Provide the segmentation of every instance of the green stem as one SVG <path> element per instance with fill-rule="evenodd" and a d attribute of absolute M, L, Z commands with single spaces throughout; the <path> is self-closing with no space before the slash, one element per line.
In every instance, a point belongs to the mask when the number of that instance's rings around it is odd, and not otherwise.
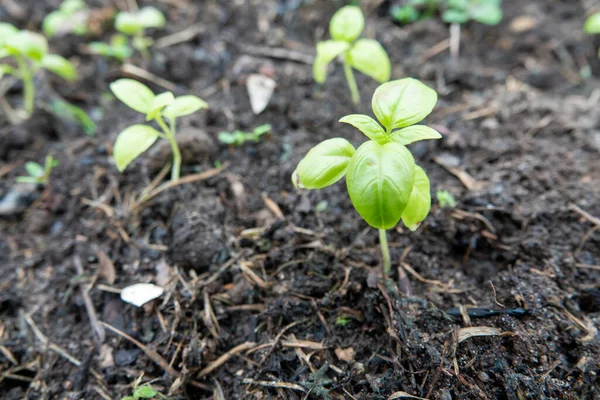
<path fill-rule="evenodd" d="M 30 117 L 34 110 L 35 100 L 35 88 L 33 80 L 33 75 L 26 62 L 21 56 L 16 57 L 21 78 L 23 82 L 24 95 L 24 109 L 27 115 Z"/>
<path fill-rule="evenodd" d="M 180 173 L 182 160 L 180 150 L 176 141 L 175 134 L 175 125 L 173 119 L 171 122 L 171 129 L 168 128 L 162 117 L 160 115 L 155 119 L 165 134 L 171 146 L 173 154 L 173 161 L 171 177 L 172 182 L 180 178 Z"/>
<path fill-rule="evenodd" d="M 352 67 L 348 61 L 347 57 L 346 55 L 343 62 L 344 72 L 347 83 L 351 93 L 351 97 L 354 104 L 360 104 L 360 95 L 355 77 L 353 72 Z"/>
<path fill-rule="evenodd" d="M 388 244 L 386 230 L 384 229 L 379 229 L 379 237 L 382 254 L 383 262 L 383 268 L 384 276 L 387 277 L 390 275 L 391 269 L 391 261 Z"/>

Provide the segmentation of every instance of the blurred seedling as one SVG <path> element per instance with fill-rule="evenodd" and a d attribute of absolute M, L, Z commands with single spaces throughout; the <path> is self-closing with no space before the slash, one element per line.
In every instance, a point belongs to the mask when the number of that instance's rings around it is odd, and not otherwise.
<path fill-rule="evenodd" d="M 42 25 L 42 29 L 46 36 L 50 38 L 57 36 L 62 36 L 71 33 L 78 36 L 85 36 L 88 32 L 87 24 L 89 13 L 89 9 L 84 0 L 64 0 L 58 9 L 50 13 L 45 17 Z"/>
<path fill-rule="evenodd" d="M 328 66 L 335 58 L 340 58 L 343 65 L 345 77 L 351 93 L 352 101 L 357 105 L 360 101 L 360 95 L 353 68 L 381 83 L 386 82 L 390 79 L 391 71 L 391 62 L 386 52 L 378 41 L 373 39 L 359 38 L 364 28 L 364 16 L 360 8 L 356 6 L 345 6 L 335 13 L 330 22 L 329 29 L 331 40 L 325 40 L 317 43 L 317 54 L 313 66 L 313 77 L 317 83 L 322 84 L 326 82 Z"/>
<path fill-rule="evenodd" d="M 585 22 L 584 27 L 584 31 L 585 33 L 590 35 L 595 34 L 599 34 L 600 32 L 600 12 L 597 12 L 588 17 Z M 598 50 L 597 56 L 600 58 L 600 47 Z"/>
<path fill-rule="evenodd" d="M 407 24 L 432 17 L 438 9 L 441 0 L 409 0 L 406 4 L 393 6 L 390 11 L 392 18 L 396 21 L 402 24 Z"/>
<path fill-rule="evenodd" d="M 161 132 L 149 125 L 138 124 L 128 127 L 119 134 L 114 145 L 113 154 L 118 170 L 122 172 L 127 166 L 155 143 L 159 137 L 169 141 L 173 155 L 173 161 L 171 173 L 171 179 L 176 180 L 180 178 L 181 161 L 181 153 L 176 140 L 176 118 L 186 116 L 207 107 L 207 103 L 193 95 L 175 97 L 170 91 L 155 95 L 150 88 L 139 82 L 129 79 L 120 79 L 110 84 L 110 89 L 117 98 L 129 107 L 136 111 L 145 115 L 148 122 L 155 121 L 161 129 Z M 169 122 L 165 124 L 165 118 Z"/>
<path fill-rule="evenodd" d="M 146 29 L 155 28 L 163 28 L 166 24 L 166 19 L 163 13 L 156 8 L 148 6 L 141 9 L 135 12 L 120 12 L 116 15 L 114 24 L 115 29 L 122 34 L 113 36 L 110 43 L 94 42 L 90 44 L 90 51 L 106 57 L 113 57 L 123 62 L 133 54 L 131 47 L 139 52 L 146 61 L 150 60 L 151 56 L 149 50 L 153 43 L 153 39 L 145 35 Z"/>
<path fill-rule="evenodd" d="M 34 78 L 37 72 L 42 69 L 48 70 L 71 82 L 77 78 L 77 72 L 73 64 L 63 57 L 48 53 L 48 42 L 44 36 L 27 30 L 20 30 L 7 23 L 0 23 L 0 60 L 9 59 L 8 63 L 0 63 L 0 80 L 5 75 L 12 75 L 23 82 L 23 109 L 16 111 L 10 109 L 6 110 L 12 122 L 19 122 L 30 117 L 34 110 L 35 102 L 35 91 Z M 15 113 L 15 117 L 13 117 L 10 113 Z"/>
<path fill-rule="evenodd" d="M 326 140 L 312 148 L 299 163 L 291 179 L 297 188 L 318 189 L 332 185 L 346 176 L 347 189 L 352 203 L 357 211 L 368 224 L 378 229 L 383 260 L 383 271 L 386 276 L 390 275 L 391 265 L 386 230 L 395 227 L 400 220 L 413 232 L 429 213 L 431 203 L 430 184 L 426 172 L 417 165 L 411 153 L 405 146 L 416 141 L 442 138 L 437 131 L 424 125 L 415 125 L 431 113 L 437 101 L 437 92 L 416 79 L 405 78 L 380 85 L 373 94 L 372 109 L 379 122 L 367 115 L 355 114 L 343 117 L 340 121 L 354 126 L 370 139 L 356 149 L 345 139 L 339 137 Z"/>
<path fill-rule="evenodd" d="M 445 190 L 439 190 L 437 191 L 436 192 L 436 197 L 440 207 L 445 208 L 452 208 L 456 207 L 456 201 L 454 197 L 449 191 Z"/>
<path fill-rule="evenodd" d="M 45 185 L 49 183 L 50 176 L 53 168 L 58 166 L 58 161 L 51 155 L 47 155 L 43 166 L 38 163 L 30 161 L 25 163 L 25 169 L 29 175 L 27 176 L 20 176 L 16 177 L 16 181 L 20 183 L 31 183 Z"/>
<path fill-rule="evenodd" d="M 218 138 L 222 143 L 234 146 L 240 146 L 247 142 L 253 142 L 258 143 L 263 135 L 267 134 L 271 132 L 271 124 L 265 124 L 257 127 L 251 132 L 245 132 L 238 130 L 231 132 L 221 132 L 218 134 Z"/>

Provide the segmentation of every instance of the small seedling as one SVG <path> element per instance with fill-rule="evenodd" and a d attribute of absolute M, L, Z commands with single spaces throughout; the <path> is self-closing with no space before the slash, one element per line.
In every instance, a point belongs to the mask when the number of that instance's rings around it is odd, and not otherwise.
<path fill-rule="evenodd" d="M 501 7 L 501 0 L 446 0 L 445 10 L 442 15 L 442 19 L 448 23 L 462 24 L 472 20 L 487 25 L 496 25 L 502 20 L 503 14 Z"/>
<path fill-rule="evenodd" d="M 399 5 L 392 7 L 390 12 L 393 19 L 402 24 L 407 24 L 426 19 L 434 15 L 438 9 L 440 0 L 409 0 L 405 5 L 399 6 Z"/>
<path fill-rule="evenodd" d="M 20 30 L 7 23 L 0 23 L 0 59 L 7 58 L 13 58 L 15 65 L 0 63 L 0 80 L 4 74 L 12 75 L 22 80 L 23 84 L 24 108 L 20 119 L 26 119 L 33 113 L 35 102 L 35 91 L 34 78 L 36 73 L 41 69 L 46 69 L 69 81 L 77 79 L 77 72 L 74 66 L 66 59 L 58 55 L 48 53 L 48 43 L 45 37 L 39 34 L 25 30 Z"/>
<path fill-rule="evenodd" d="M 111 37 L 110 43 L 98 42 L 92 42 L 89 44 L 89 48 L 92 53 L 100 55 L 106 58 L 114 58 L 123 63 L 133 55 L 133 49 L 129 46 L 127 37 L 121 34 L 116 34 Z"/>
<path fill-rule="evenodd" d="M 454 208 L 456 205 L 456 201 L 454 197 L 449 191 L 445 190 L 439 190 L 437 191 L 436 192 L 436 197 L 440 207 L 445 208 Z"/>
<path fill-rule="evenodd" d="M 122 398 L 121 400 L 132 400 L 147 399 L 151 399 L 160 395 L 160 394 L 149 385 L 135 386 L 132 396 L 127 396 Z M 160 396 L 163 397 L 165 396 Z"/>
<path fill-rule="evenodd" d="M 88 31 L 87 26 L 87 21 L 89 14 L 89 10 L 86 4 L 83 0 L 64 0 L 61 4 L 58 10 L 53 11 L 45 17 L 42 27 L 44 33 L 49 37 L 60 36 L 71 33 L 80 36 L 86 35 Z"/>
<path fill-rule="evenodd" d="M 360 8 L 356 6 L 345 6 L 336 12 L 331 19 L 329 27 L 331 39 L 317 43 L 317 55 L 313 65 L 313 75 L 316 82 L 320 84 L 326 82 L 328 65 L 337 57 L 341 58 L 347 83 L 351 92 L 352 100 L 357 105 L 360 101 L 360 96 L 356 80 L 354 76 L 353 68 L 381 83 L 386 82 L 390 79 L 391 71 L 391 62 L 386 52 L 380 44 L 374 39 L 358 38 L 363 30 L 365 21 L 364 16 Z"/>
<path fill-rule="evenodd" d="M 267 133 L 271 132 L 271 124 L 265 124 L 257 127 L 251 132 L 245 132 L 238 130 L 230 133 L 228 132 L 219 132 L 218 137 L 219 141 L 226 144 L 236 146 L 240 146 L 247 142 L 253 142 L 258 143 L 261 137 Z"/>
<path fill-rule="evenodd" d="M 600 12 L 592 14 L 590 17 L 589 16 L 586 20 L 584 26 L 584 32 L 587 34 L 599 34 L 600 32 Z M 600 49 L 598 49 L 598 56 L 600 59 Z"/>
<path fill-rule="evenodd" d="M 326 140 L 312 148 L 300 162 L 292 178 L 294 185 L 301 188 L 318 189 L 334 184 L 345 176 L 349 196 L 356 210 L 367 223 L 378 230 L 383 258 L 383 268 L 385 275 L 389 275 L 391 267 L 386 231 L 394 227 L 401 220 L 413 232 L 429 213 L 431 201 L 429 180 L 424 170 L 415 164 L 412 154 L 405 146 L 416 141 L 442 138 L 437 131 L 424 125 L 415 125 L 431 113 L 437 101 L 437 92 L 412 77 L 384 83 L 375 90 L 372 100 L 372 109 L 379 122 L 366 115 L 354 114 L 343 117 L 340 121 L 354 126 L 370 139 L 355 150 L 352 144 L 345 139 L 339 137 Z"/>
<path fill-rule="evenodd" d="M 181 153 L 175 138 L 176 132 L 176 118 L 189 115 L 199 110 L 207 107 L 207 103 L 194 95 L 186 95 L 175 98 L 171 92 L 166 92 L 156 95 L 148 87 L 141 83 L 130 79 L 121 79 L 111 83 L 110 88 L 116 97 L 129 107 L 136 111 L 146 115 L 146 121 L 155 121 L 163 132 L 161 132 L 148 125 L 138 124 L 128 127 L 119 134 L 114 145 L 113 152 L 117 168 L 122 172 L 128 165 L 154 144 L 159 137 L 169 141 L 173 154 L 173 161 L 171 179 L 176 180 L 180 178 L 181 160 Z M 164 117 L 170 124 L 165 124 Z"/>
<path fill-rule="evenodd" d="M 29 176 L 18 176 L 16 179 L 17 182 L 24 183 L 32 183 L 44 185 L 48 184 L 50 177 L 51 172 L 54 167 L 58 166 L 58 161 L 51 155 L 47 155 L 43 166 L 35 162 L 25 162 L 25 168 Z"/>

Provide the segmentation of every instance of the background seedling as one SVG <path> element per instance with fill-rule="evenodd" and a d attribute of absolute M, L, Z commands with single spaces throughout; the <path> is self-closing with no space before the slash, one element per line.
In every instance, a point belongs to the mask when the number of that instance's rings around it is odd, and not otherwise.
<path fill-rule="evenodd" d="M 53 11 L 45 17 L 42 27 L 43 32 L 49 37 L 60 36 L 70 33 L 80 36 L 87 34 L 87 21 L 89 13 L 89 9 L 83 0 L 64 0 L 61 4 L 58 10 Z"/>
<path fill-rule="evenodd" d="M 440 207 L 445 208 L 454 208 L 456 205 L 456 201 L 454 197 L 449 191 L 445 190 L 439 190 L 437 191 L 436 192 L 436 197 Z"/>
<path fill-rule="evenodd" d="M 173 154 L 173 161 L 171 179 L 176 180 L 180 178 L 181 154 L 175 137 L 176 133 L 176 118 L 189 115 L 199 110 L 208 107 L 206 103 L 198 97 L 191 95 L 182 96 L 175 98 L 171 92 L 166 92 L 156 95 L 148 87 L 141 83 L 130 79 L 120 79 L 110 85 L 111 90 L 117 98 L 134 110 L 146 115 L 146 121 L 155 121 L 163 132 L 161 132 L 148 125 L 138 124 L 130 126 L 121 132 L 118 136 L 113 149 L 113 154 L 117 167 L 121 172 L 134 160 L 149 148 L 160 137 L 169 140 Z M 164 117 L 170 124 L 165 124 Z"/>
<path fill-rule="evenodd" d="M 435 14 L 439 6 L 440 0 L 409 0 L 405 5 L 399 6 L 399 5 L 392 7 L 390 12 L 393 19 L 402 24 L 407 24 L 429 18 Z"/>
<path fill-rule="evenodd" d="M 321 84 L 325 82 L 327 77 L 327 70 L 329 63 L 339 56 L 342 60 L 346 80 L 351 92 L 352 100 L 356 105 L 361 101 L 357 83 L 354 75 L 353 68 L 380 82 L 386 82 L 390 79 L 391 69 L 391 62 L 385 50 L 376 40 L 363 38 L 358 39 L 364 28 L 364 17 L 360 8 L 356 6 L 345 6 L 336 12 L 330 21 L 329 30 L 332 39 L 317 43 L 317 55 L 313 65 L 313 75 L 316 82 Z"/>
<path fill-rule="evenodd" d="M 291 179 L 297 188 L 318 189 L 334 184 L 345 176 L 349 195 L 356 210 L 368 224 L 378 229 L 383 257 L 383 268 L 386 275 L 390 274 L 391 264 L 387 241 L 386 230 L 392 228 L 401 220 L 410 229 L 414 231 L 429 212 L 431 201 L 429 180 L 424 170 L 415 164 L 413 156 L 405 146 L 416 141 L 442 138 L 438 131 L 423 125 L 415 125 L 431 113 L 437 101 L 437 92 L 412 77 L 385 83 L 377 88 L 372 99 L 372 109 L 379 122 L 367 115 L 355 114 L 344 117 L 339 121 L 355 126 L 370 139 L 355 150 L 352 144 L 343 138 L 327 139 L 311 149 L 298 165 Z"/>
<path fill-rule="evenodd" d="M 599 34 L 600 32 L 600 12 L 593 14 L 586 19 L 584 26 L 584 32 L 587 34 Z M 600 59 L 600 49 L 598 49 L 598 56 Z"/>
<path fill-rule="evenodd" d="M 27 176 L 18 176 L 16 179 L 17 182 L 24 183 L 33 183 L 45 185 L 49 182 L 51 172 L 54 167 L 58 166 L 58 161 L 51 155 L 47 155 L 43 166 L 35 162 L 26 162 L 25 167 L 26 170 L 29 175 Z"/>
<path fill-rule="evenodd" d="M 245 132 L 238 130 L 233 131 L 235 132 L 221 132 L 218 134 L 218 138 L 221 142 L 229 145 L 240 146 L 249 141 L 254 142 L 259 142 L 261 137 L 271 131 L 271 124 L 265 124 L 257 127 L 251 132 Z"/>
<path fill-rule="evenodd" d="M 123 62 L 130 58 L 133 54 L 133 49 L 129 46 L 127 37 L 121 34 L 114 34 L 109 43 L 99 42 L 94 42 L 90 43 L 89 48 L 91 52 L 102 56 L 106 58 L 114 58 L 121 62 Z"/>
<path fill-rule="evenodd" d="M 48 43 L 45 37 L 36 33 L 24 30 L 19 30 L 8 23 L 0 23 L 0 59 L 11 58 L 15 65 L 0 63 L 0 80 L 4 74 L 14 76 L 22 80 L 23 84 L 24 108 L 18 119 L 26 119 L 33 113 L 35 102 L 35 93 L 34 78 L 36 73 L 41 69 L 49 70 L 67 80 L 74 80 L 78 77 L 75 67 L 66 59 L 58 55 L 48 53 Z"/>

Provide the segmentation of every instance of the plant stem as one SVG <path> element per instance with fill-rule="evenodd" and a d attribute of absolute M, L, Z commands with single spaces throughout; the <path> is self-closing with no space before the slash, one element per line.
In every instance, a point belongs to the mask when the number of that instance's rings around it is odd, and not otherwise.
<path fill-rule="evenodd" d="M 349 88 L 351 93 L 351 97 L 354 104 L 360 104 L 360 95 L 355 77 L 351 66 L 348 60 L 347 54 L 344 58 L 343 65 L 345 77 Z"/>
<path fill-rule="evenodd" d="M 174 121 L 171 121 L 171 125 L 172 129 L 169 129 L 161 116 L 160 115 L 155 119 L 165 134 L 171 146 L 173 154 L 173 161 L 171 177 L 172 182 L 180 178 L 180 172 L 182 160 L 180 150 L 176 141 L 175 134 L 175 126 Z"/>
<path fill-rule="evenodd" d="M 35 100 L 35 88 L 33 80 L 33 75 L 26 62 L 21 56 L 16 57 L 21 78 L 23 82 L 24 110 L 26 112 L 27 116 L 31 116 L 34 110 Z"/>
<path fill-rule="evenodd" d="M 379 239 L 382 253 L 383 263 L 383 268 L 384 276 L 387 277 L 390 275 L 391 269 L 391 261 L 388 244 L 387 239 L 387 234 L 385 229 L 379 229 Z"/>

